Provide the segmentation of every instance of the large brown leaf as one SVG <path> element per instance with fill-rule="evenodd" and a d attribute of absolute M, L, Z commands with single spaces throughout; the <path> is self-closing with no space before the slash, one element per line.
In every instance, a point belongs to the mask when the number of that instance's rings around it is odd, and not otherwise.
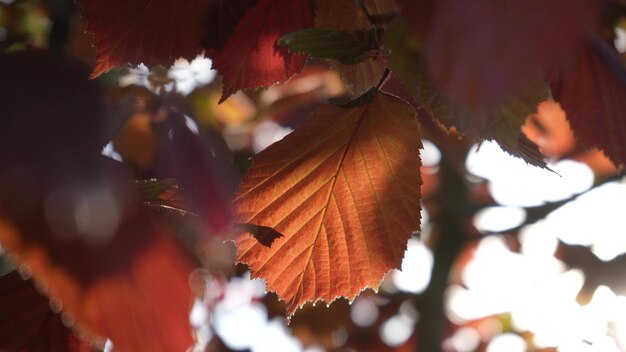
<path fill-rule="evenodd" d="M 301 71 L 306 61 L 306 54 L 290 54 L 286 48 L 277 46 L 277 39 L 285 34 L 313 26 L 313 15 L 310 0 L 260 0 L 249 9 L 237 25 L 224 46 L 214 58 L 214 67 L 224 76 L 222 102 L 240 89 L 267 87 L 287 80 L 293 75 Z"/>
<path fill-rule="evenodd" d="M 352 299 L 367 287 L 377 287 L 386 272 L 399 266 L 409 237 L 420 226 L 420 133 L 414 110 L 400 99 L 381 93 L 375 93 L 373 100 L 362 106 L 349 109 L 328 105 L 320 107 L 294 132 L 257 155 L 234 200 L 234 211 L 240 222 L 272 228 L 282 235 L 267 247 L 248 233 L 237 239 L 238 261 L 248 264 L 254 277 L 263 277 L 267 282 L 267 287 L 286 301 L 289 315 L 307 301 L 323 300 L 329 303 L 341 296 Z"/>
<path fill-rule="evenodd" d="M 91 76 L 95 77 L 113 68 L 129 64 L 136 65 L 143 63 L 148 66 L 159 65 L 170 65 L 178 58 L 192 59 L 202 52 L 201 44 L 204 22 L 211 0 L 112 0 L 108 1 L 98 0 L 80 0 L 84 8 L 83 14 L 88 20 L 88 31 L 93 34 L 97 54 L 96 63 Z"/>
<path fill-rule="evenodd" d="M 0 278 L 0 351 L 58 352 L 83 352 L 94 351 L 89 343 L 79 340 L 70 329 L 64 325 L 60 313 L 51 311 L 49 299 L 37 291 L 32 281 L 22 279 L 18 273 L 14 271 Z"/>
<path fill-rule="evenodd" d="M 600 39 L 593 39 L 579 51 L 572 63 L 565 68 L 557 78 L 551 81 L 551 87 L 555 98 L 562 106 L 570 123 L 576 137 L 585 144 L 601 148 L 616 165 L 624 165 L 626 161 L 626 68 L 616 52 Z"/>

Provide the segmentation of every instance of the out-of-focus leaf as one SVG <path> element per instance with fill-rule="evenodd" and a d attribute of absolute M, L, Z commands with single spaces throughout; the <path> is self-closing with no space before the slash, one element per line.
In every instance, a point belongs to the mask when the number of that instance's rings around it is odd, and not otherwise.
<path fill-rule="evenodd" d="M 91 339 L 109 337 L 120 351 L 161 351 L 184 350 L 192 344 L 188 315 L 193 300 L 188 285 L 188 276 L 194 267 L 165 231 L 165 227 L 155 222 L 144 211 L 128 214 L 129 218 L 123 220 L 113 238 L 104 245 L 74 236 L 65 238 L 55 232 L 48 224 L 43 213 L 31 218 L 29 224 L 18 224 L 3 216 L 0 226 L 0 240 L 8 252 L 13 254 L 18 261 L 44 289 L 46 294 L 60 304 L 69 321 L 74 323 Z M 101 211 L 110 211 L 104 207 Z"/>
<path fill-rule="evenodd" d="M 133 166 L 140 171 L 144 171 L 150 167 L 154 161 L 157 150 L 157 138 L 151 127 L 150 115 L 141 113 L 133 116 L 121 129 L 115 137 L 113 141 L 114 148 L 122 157 L 124 162 Z"/>
<path fill-rule="evenodd" d="M 292 133 L 257 155 L 251 168 L 235 196 L 233 206 L 237 220 L 241 223 L 272 228 L 281 235 L 268 247 L 250 234 L 244 234 L 237 241 L 239 261 L 249 266 L 253 277 L 265 278 L 269 290 L 274 291 L 287 303 L 287 310 L 290 315 L 307 301 L 332 301 L 341 296 L 353 299 L 367 287 L 377 287 L 386 272 L 399 266 L 409 237 L 420 226 L 420 163 L 418 151 L 421 146 L 419 126 L 413 109 L 401 99 L 377 92 L 371 101 L 357 108 L 347 109 L 330 105 L 320 107 Z"/>
<path fill-rule="evenodd" d="M 103 143 L 103 124 L 106 119 L 96 82 L 88 80 L 88 68 L 55 54 L 40 52 L 25 52 L 0 56 L 0 103 L 3 107 L 3 127 L 0 131 L 0 243 L 25 271 L 29 271 L 48 296 L 59 302 L 69 321 L 74 321 L 90 338 L 109 337 L 120 351 L 183 351 L 192 343 L 188 315 L 192 297 L 186 280 L 193 267 L 191 260 L 178 248 L 164 228 L 143 210 L 137 196 L 132 190 L 132 179 L 121 165 L 100 155 Z"/>
<path fill-rule="evenodd" d="M 574 55 L 578 46 L 586 40 L 588 34 L 597 27 L 605 1 L 591 0 L 572 1 L 564 0 L 545 1 L 541 0 L 517 1 L 483 0 L 472 1 L 456 0 L 402 0 L 403 14 L 423 45 L 423 52 L 429 64 L 428 71 L 436 89 L 443 93 L 454 104 L 480 107 L 501 105 L 521 90 L 526 89 L 528 82 L 540 81 L 548 71 L 565 63 Z"/>
<path fill-rule="evenodd" d="M 189 0 L 185 1 L 173 0 L 114 0 L 110 1 L 92 0 L 81 0 L 84 9 L 83 14 L 88 20 L 88 31 L 93 34 L 97 55 L 96 63 L 91 76 L 96 77 L 112 68 L 129 64 L 136 65 L 143 63 L 148 66 L 161 65 L 169 66 L 178 58 L 182 57 L 190 60 L 202 53 L 201 41 L 204 17 L 212 0 Z"/>
<path fill-rule="evenodd" d="M 74 334 L 72 330 L 64 325 L 60 314 L 51 310 L 50 306 L 57 302 L 51 302 L 36 289 L 32 281 L 23 279 L 14 271 L 0 278 L 0 350 L 7 351 L 54 352 L 90 352 L 94 350 L 89 343 L 79 340 Z"/>
<path fill-rule="evenodd" d="M 595 38 L 590 40 L 588 44 L 580 49 L 572 63 L 551 81 L 551 88 L 556 100 L 561 104 L 572 127 L 575 136 L 583 143 L 600 148 L 617 165 L 624 165 L 626 161 L 626 69 L 623 62 L 616 52 L 601 40 Z"/>
<path fill-rule="evenodd" d="M 310 28 L 299 31 L 290 33 L 283 36 L 278 40 L 278 44 L 286 46 L 293 52 L 309 54 L 311 57 L 333 59 L 337 60 L 344 64 L 355 64 L 367 60 L 370 56 L 369 51 L 375 48 L 370 37 L 372 32 L 366 31 L 351 32 L 337 30 L 329 28 Z"/>
<path fill-rule="evenodd" d="M 287 49 L 278 47 L 276 42 L 282 35 L 313 26 L 313 15 L 310 0 L 260 0 L 246 12 L 223 47 L 213 59 L 214 66 L 223 77 L 223 93 L 221 101 L 225 100 L 232 94 L 241 89 L 267 87 L 280 82 L 284 82 L 294 75 L 302 70 L 306 60 L 306 55 L 300 54 L 290 54 Z"/>
<path fill-rule="evenodd" d="M 478 106 L 453 104 L 445 94 L 437 90 L 429 75 L 427 61 L 418 42 L 409 35 L 407 23 L 399 17 L 390 25 L 386 34 L 385 46 L 389 50 L 388 57 L 390 65 L 402 80 L 418 104 L 427 110 L 436 119 L 447 128 L 455 128 L 457 131 L 475 141 L 484 140 L 495 140 L 506 151 L 518 157 L 535 166 L 546 167 L 543 156 L 535 145 L 527 139 L 521 131 L 521 127 L 528 116 L 535 113 L 539 103 L 549 97 L 547 85 L 541 84 L 530 85 L 507 98 L 502 104 L 482 107 Z"/>
<path fill-rule="evenodd" d="M 232 161 L 228 159 L 229 152 L 227 147 L 219 135 L 215 134 L 210 136 L 203 134 L 199 135 L 195 134 L 187 127 L 185 117 L 180 113 L 172 111 L 165 114 L 163 121 L 154 125 L 159 139 L 160 153 L 156 156 L 154 165 L 156 177 L 161 178 L 173 178 L 178 182 L 182 196 L 188 201 L 190 210 L 205 220 L 212 234 L 224 234 L 231 222 L 231 215 L 228 208 L 230 192 L 233 189 L 237 179 L 233 177 L 228 166 Z"/>

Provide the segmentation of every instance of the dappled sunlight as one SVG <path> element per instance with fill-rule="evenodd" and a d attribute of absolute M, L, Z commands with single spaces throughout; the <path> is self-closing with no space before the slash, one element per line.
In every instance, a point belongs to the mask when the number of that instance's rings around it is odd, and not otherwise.
<path fill-rule="evenodd" d="M 407 249 L 400 270 L 394 270 L 391 274 L 392 281 L 397 288 L 402 291 L 414 293 L 420 293 L 424 291 L 430 282 L 430 277 L 433 264 L 433 259 L 431 251 L 426 247 L 422 241 L 413 238 L 408 241 Z"/>
<path fill-rule="evenodd" d="M 622 225 L 623 211 L 626 207 L 626 184 L 622 181 L 608 183 L 598 187 L 582 195 L 551 213 L 543 220 L 527 227 L 524 232 L 529 234 L 538 233 L 536 235 L 555 236 L 565 243 L 578 245 L 591 246 L 593 253 L 601 259 L 607 261 L 612 259 L 621 254 L 626 253 L 626 238 Z"/>
<path fill-rule="evenodd" d="M 487 179 L 490 183 L 489 187 L 492 195 L 499 204 L 513 206 L 537 206 L 548 202 L 566 199 L 575 194 L 580 193 L 590 188 L 593 182 L 594 176 L 592 172 L 588 167 L 581 163 L 569 160 L 565 160 L 547 165 L 553 172 L 528 165 L 522 160 L 506 153 L 495 142 L 486 142 L 472 148 L 467 158 L 466 165 L 468 171 L 474 175 Z"/>
<path fill-rule="evenodd" d="M 403 310 L 401 306 L 399 313 L 391 317 L 382 324 L 380 328 L 380 334 L 383 341 L 385 343 L 389 346 L 395 347 L 400 345 L 407 341 L 412 335 L 416 321 L 418 317 L 410 311 Z"/>
<path fill-rule="evenodd" d="M 489 207 L 480 210 L 474 217 L 474 226 L 480 231 L 485 233 L 494 232 L 502 232 L 506 230 L 514 228 L 522 224 L 526 218 L 526 214 L 523 208 L 516 207 Z"/>
<path fill-rule="evenodd" d="M 302 351 L 302 344 L 290 334 L 285 325 L 284 320 L 277 318 L 269 319 L 267 308 L 259 300 L 265 293 L 265 286 L 262 280 L 250 280 L 249 273 L 243 277 L 239 278 L 235 277 L 225 286 L 223 298 L 213 307 L 213 316 L 211 320 L 216 333 L 229 348 L 236 350 L 249 349 L 253 352 L 267 352 L 276 351 L 295 352 Z"/>
<path fill-rule="evenodd" d="M 620 351 L 615 343 L 623 343 L 626 320 L 626 297 L 616 295 L 611 289 L 605 286 L 598 286 L 588 303 L 580 303 L 577 298 L 585 280 L 583 273 L 577 269 L 565 270 L 564 265 L 552 257 L 556 246 L 556 238 L 548 233 L 526 230 L 521 237 L 521 252 L 517 253 L 511 252 L 499 237 L 489 237 L 482 240 L 469 263 L 465 267 L 462 274 L 464 286 L 451 285 L 447 293 L 447 313 L 452 322 L 462 325 L 488 317 L 509 314 L 514 331 L 533 333 L 532 343 L 539 348 L 558 347 L 560 351 Z M 516 334 L 507 333 L 493 338 L 489 344 L 487 351 L 525 351 L 526 342 Z M 474 346 L 474 335 L 466 330 L 458 330 L 445 344 L 453 346 L 455 351 L 471 351 L 464 346 Z"/>
<path fill-rule="evenodd" d="M 526 343 L 523 338 L 516 334 L 510 333 L 505 333 L 494 337 L 489 343 L 486 352 L 523 352 L 527 351 Z"/>

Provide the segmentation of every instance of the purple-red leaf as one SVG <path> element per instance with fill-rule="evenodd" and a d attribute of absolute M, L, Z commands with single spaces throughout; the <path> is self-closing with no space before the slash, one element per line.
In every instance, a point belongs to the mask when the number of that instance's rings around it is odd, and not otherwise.
<path fill-rule="evenodd" d="M 616 52 L 600 39 L 591 39 L 589 44 L 581 48 L 573 60 L 558 77 L 551 82 L 551 87 L 555 98 L 561 105 L 564 110 L 576 137 L 583 143 L 600 148 L 617 165 L 626 165 L 626 68 Z"/>
<path fill-rule="evenodd" d="M 295 74 L 301 71 L 306 61 L 306 54 L 290 54 L 286 48 L 277 45 L 278 38 L 285 34 L 313 26 L 313 16 L 310 0 L 259 0 L 254 6 L 249 9 L 236 27 L 224 46 L 214 58 L 214 67 L 222 74 L 224 87 L 221 102 L 240 89 L 266 87 L 285 81 Z"/>
<path fill-rule="evenodd" d="M 32 281 L 22 279 L 16 271 L 0 277 L 0 351 L 58 352 L 89 352 L 94 350 L 90 344 L 77 338 L 71 329 L 64 325 L 60 314 L 51 310 L 51 305 L 56 304 L 37 291 Z"/>
<path fill-rule="evenodd" d="M 83 14 L 89 21 L 87 29 L 93 34 L 97 55 L 92 77 L 96 77 L 112 68 L 129 64 L 136 65 L 143 63 L 148 66 L 161 65 L 169 66 L 178 58 L 192 59 L 202 53 L 201 41 L 205 16 L 212 0 L 108 0 L 80 0 L 84 8 Z"/>
<path fill-rule="evenodd" d="M 239 21 L 245 13 L 257 0 L 212 0 L 210 2 L 205 20 L 205 29 L 202 40 L 203 47 L 208 50 L 217 50 L 221 49 Z"/>
<path fill-rule="evenodd" d="M 429 71 L 438 89 L 451 99 L 452 104 L 474 106 L 497 105 L 519 89 L 524 89 L 527 83 L 540 80 L 546 71 L 560 65 L 572 56 L 579 44 L 585 41 L 589 31 L 594 29 L 599 20 L 603 1 L 593 0 L 572 1 L 564 0 L 545 1 L 541 0 L 516 1 L 484 0 L 469 1 L 461 0 L 403 0 L 404 12 L 423 45 L 430 66 Z"/>

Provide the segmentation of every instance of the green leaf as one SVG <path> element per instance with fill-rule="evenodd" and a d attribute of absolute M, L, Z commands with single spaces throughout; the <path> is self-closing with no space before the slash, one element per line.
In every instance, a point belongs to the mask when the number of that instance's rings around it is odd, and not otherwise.
<path fill-rule="evenodd" d="M 404 83 L 407 89 L 418 104 L 429 112 L 433 118 L 447 128 L 454 128 L 460 133 L 475 141 L 490 140 L 496 141 L 502 149 L 513 155 L 521 158 L 529 164 L 543 168 L 547 167 L 542 155 L 537 146 L 533 143 L 521 132 L 521 128 L 529 115 L 536 113 L 537 105 L 550 97 L 548 87 L 544 82 L 529 85 L 494 106 L 464 106 L 452 104 L 446 96 L 437 90 L 428 72 L 428 63 L 419 43 L 411 33 L 407 24 L 403 19 L 398 18 L 390 24 L 385 34 L 385 46 L 390 67 Z"/>
<path fill-rule="evenodd" d="M 313 57 L 337 60 L 344 64 L 355 64 L 366 60 L 371 56 L 369 52 L 376 48 L 370 31 L 363 30 L 350 32 L 326 28 L 312 28 L 286 34 L 277 41 L 279 45 L 287 46 L 291 52 L 306 53 Z"/>

